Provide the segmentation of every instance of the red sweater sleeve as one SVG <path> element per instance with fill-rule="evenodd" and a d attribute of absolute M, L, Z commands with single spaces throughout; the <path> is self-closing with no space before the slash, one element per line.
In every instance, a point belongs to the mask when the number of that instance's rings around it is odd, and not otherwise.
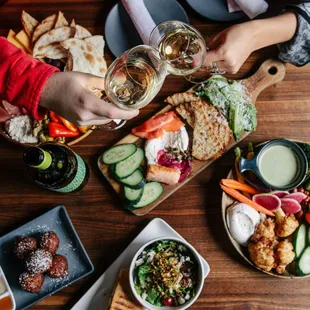
<path fill-rule="evenodd" d="M 44 86 L 48 79 L 54 72 L 59 71 L 58 69 L 54 67 L 39 61 L 27 55 L 26 53 L 9 42 L 4 37 L 0 37 L 0 99 L 6 100 L 12 104 L 18 106 L 25 108 L 33 118 L 38 119 L 44 118 L 45 110 L 39 107 L 39 100 Z"/>

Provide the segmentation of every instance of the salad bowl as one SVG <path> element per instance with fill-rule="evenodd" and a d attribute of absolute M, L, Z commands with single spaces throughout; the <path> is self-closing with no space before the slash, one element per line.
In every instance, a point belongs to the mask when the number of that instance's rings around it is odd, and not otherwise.
<path fill-rule="evenodd" d="M 194 247 L 184 240 L 179 238 L 171 237 L 162 237 L 153 239 L 145 244 L 137 251 L 132 260 L 129 271 L 129 280 L 131 289 L 135 297 L 141 305 L 150 310 L 169 310 L 173 309 L 178 310 L 184 310 L 190 307 L 198 298 L 202 290 L 204 283 L 204 278 L 203 265 L 200 256 Z M 157 242 L 168 242 L 173 240 L 178 246 L 185 247 L 188 254 L 193 257 L 197 266 L 197 271 L 196 275 L 197 279 L 197 283 L 193 292 L 193 295 L 182 304 L 175 306 L 157 306 L 152 304 L 143 298 L 142 299 L 143 293 L 141 296 L 137 291 L 135 285 L 135 279 L 137 275 L 136 269 L 138 268 L 137 263 L 141 258 L 142 254 L 149 250 L 153 251 L 154 247 Z"/>

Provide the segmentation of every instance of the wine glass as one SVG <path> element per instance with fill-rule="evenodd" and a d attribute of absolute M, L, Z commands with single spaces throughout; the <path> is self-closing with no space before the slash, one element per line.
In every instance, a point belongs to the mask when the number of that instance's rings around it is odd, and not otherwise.
<path fill-rule="evenodd" d="M 219 71 L 216 66 L 209 70 L 205 67 L 203 67 L 207 50 L 204 38 L 199 31 L 187 24 L 180 21 L 167 21 L 159 24 L 154 28 L 150 36 L 149 45 L 159 50 L 160 56 L 166 63 L 170 73 L 177 75 L 185 76 L 186 79 L 192 82 L 196 82 L 199 80 L 204 80 L 212 74 L 223 74 L 224 72 Z M 195 75 L 195 74 L 193 74 L 199 70 L 199 74 Z"/>
<path fill-rule="evenodd" d="M 134 109 L 140 109 L 147 105 L 157 94 L 161 88 L 165 79 L 167 71 L 165 63 L 160 59 L 158 51 L 152 47 L 145 45 L 139 45 L 127 51 L 116 59 L 109 67 L 105 75 L 105 91 L 107 96 L 104 100 L 112 102 L 113 104 L 121 109 L 127 110 Z M 100 128 L 111 130 L 116 130 L 123 126 L 126 122 L 125 120 L 111 120 L 111 122 L 105 125 L 100 126 Z"/>

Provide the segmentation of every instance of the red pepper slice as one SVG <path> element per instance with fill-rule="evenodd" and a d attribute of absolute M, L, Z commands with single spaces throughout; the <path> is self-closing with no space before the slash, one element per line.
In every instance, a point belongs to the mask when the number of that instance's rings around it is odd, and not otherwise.
<path fill-rule="evenodd" d="M 308 224 L 310 224 L 310 213 L 306 213 L 305 218 Z"/>
<path fill-rule="evenodd" d="M 64 125 L 52 122 L 49 122 L 48 125 L 49 136 L 53 138 L 60 137 L 75 137 L 79 135 L 79 131 L 75 132 L 73 132 L 67 129 Z"/>
<path fill-rule="evenodd" d="M 52 122 L 57 123 L 61 123 L 61 119 L 60 118 L 55 112 L 51 111 L 50 110 L 49 114 L 52 121 Z"/>

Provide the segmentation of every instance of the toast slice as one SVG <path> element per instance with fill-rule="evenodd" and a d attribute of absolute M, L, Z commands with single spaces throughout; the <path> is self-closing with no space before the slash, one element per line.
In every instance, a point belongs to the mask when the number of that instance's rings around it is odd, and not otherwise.
<path fill-rule="evenodd" d="M 109 310 L 144 310 L 145 308 L 140 305 L 134 298 L 132 295 L 130 286 L 129 281 L 129 273 L 127 269 L 122 268 L 119 273 L 119 276 L 117 284 L 115 287 Z"/>

